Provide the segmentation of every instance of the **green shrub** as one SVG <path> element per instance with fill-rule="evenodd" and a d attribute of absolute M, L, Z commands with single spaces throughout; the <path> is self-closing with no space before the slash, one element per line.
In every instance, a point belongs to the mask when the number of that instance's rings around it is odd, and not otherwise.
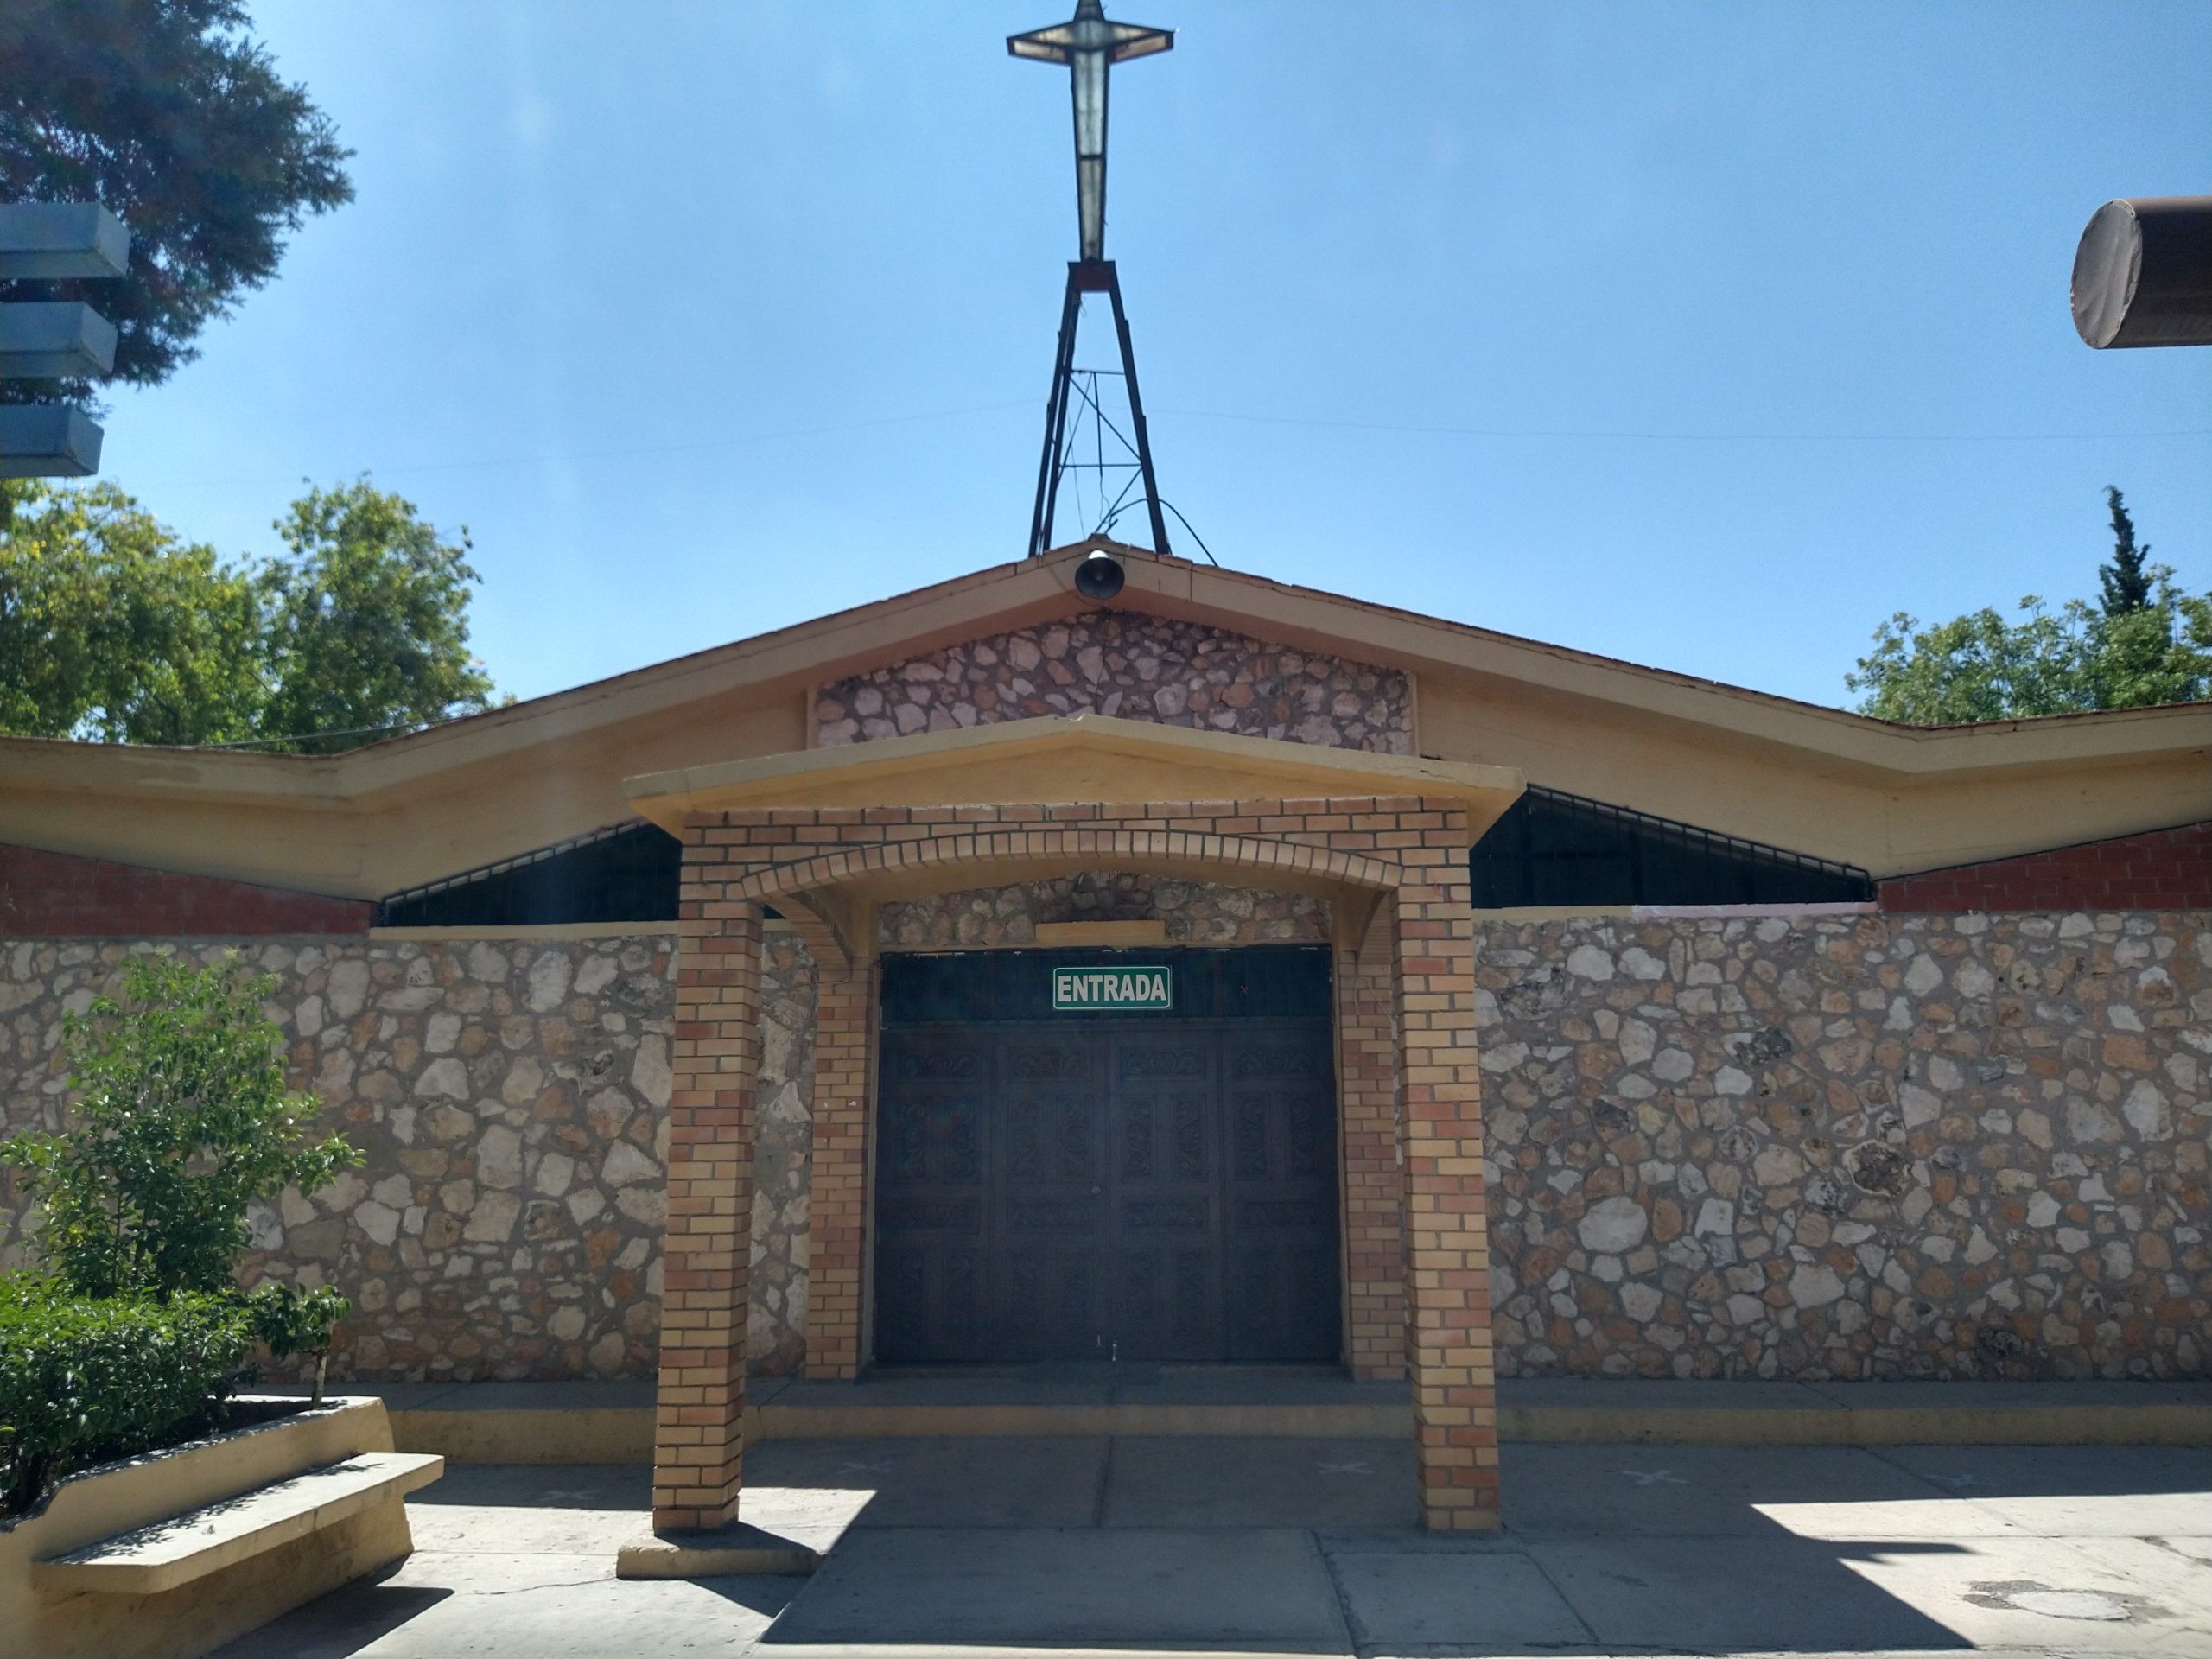
<path fill-rule="evenodd" d="M 77 1295 L 50 1278 L 0 1278 L 0 1517 L 21 1516 L 35 1508 L 60 1478 L 79 1469 L 188 1439 L 220 1426 L 228 1394 L 236 1387 L 256 1332 L 244 1301 L 236 1296 L 180 1294 L 162 1301 L 149 1297 L 89 1298 Z"/>
<path fill-rule="evenodd" d="M 313 1095 L 285 1089 L 283 1032 L 260 1011 L 275 980 L 245 976 L 232 955 L 201 969 L 172 957 L 136 957 L 124 966 L 119 996 L 96 998 L 86 1015 L 66 1017 L 63 1046 L 77 1099 L 66 1130 L 23 1134 L 0 1144 L 0 1160 L 22 1167 L 26 1192 L 44 1215 L 35 1244 L 54 1276 L 0 1282 L 0 1514 L 29 1507 L 68 1470 L 199 1433 L 216 1423 L 256 1339 L 277 1357 L 325 1354 L 347 1301 L 329 1288 L 306 1293 L 276 1283 L 244 1294 L 232 1275 L 247 1240 L 246 1208 L 292 1185 L 311 1192 L 362 1159 L 340 1135 L 311 1140 L 321 1104 Z"/>
<path fill-rule="evenodd" d="M 59 1134 L 32 1132 L 0 1143 L 0 1158 L 24 1167 L 28 1193 L 45 1213 L 37 1248 L 73 1291 L 90 1296 L 226 1290 L 247 1238 L 246 1208 L 292 1185 L 312 1192 L 362 1158 L 340 1135 L 309 1141 L 321 1105 L 314 1095 L 285 1089 L 283 1033 L 260 1012 L 276 982 L 242 975 L 233 956 L 201 969 L 171 957 L 135 957 L 122 970 L 122 996 L 95 999 L 87 1015 L 66 1017 L 63 1046 L 77 1098 L 72 1126 Z"/>
<path fill-rule="evenodd" d="M 327 1287 L 304 1293 L 289 1285 L 272 1282 L 258 1287 L 242 1302 L 251 1330 L 273 1357 L 280 1360 L 302 1352 L 314 1357 L 315 1361 L 311 1402 L 320 1403 L 323 1395 L 327 1355 L 336 1325 L 350 1310 L 350 1301 L 338 1292 Z"/>

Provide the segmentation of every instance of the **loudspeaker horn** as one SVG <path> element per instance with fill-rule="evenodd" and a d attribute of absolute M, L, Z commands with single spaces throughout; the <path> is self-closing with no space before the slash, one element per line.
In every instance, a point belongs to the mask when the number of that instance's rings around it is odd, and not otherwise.
<path fill-rule="evenodd" d="M 1103 550 L 1094 550 L 1078 566 L 1073 581 L 1077 592 L 1088 599 L 1102 601 L 1110 600 L 1121 591 L 1125 581 L 1125 572 L 1121 563 Z"/>

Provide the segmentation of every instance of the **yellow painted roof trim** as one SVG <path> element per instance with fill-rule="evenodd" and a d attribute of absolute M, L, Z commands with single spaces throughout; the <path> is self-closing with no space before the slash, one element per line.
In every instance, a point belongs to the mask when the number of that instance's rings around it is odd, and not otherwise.
<path fill-rule="evenodd" d="M 2084 762 L 2109 765 L 2212 747 L 2212 702 L 1936 728 L 1904 726 L 1222 569 L 1198 565 L 1096 538 L 781 629 L 327 758 L 0 737 L 0 784 L 17 790 L 143 791 L 153 798 L 345 810 L 448 787 L 474 765 L 749 688 L 800 689 L 986 634 L 1072 616 L 1097 607 L 1073 591 L 1074 568 L 1094 545 L 1122 556 L 1128 577 L 1114 608 L 1188 620 L 1366 662 L 1483 678 L 1610 711 L 1612 720 L 1675 721 L 1897 785 L 1979 771 Z"/>
<path fill-rule="evenodd" d="M 1516 769 L 1334 748 L 1087 715 L 1039 718 L 684 768 L 626 779 L 626 791 L 639 813 L 674 833 L 690 813 L 752 809 L 833 806 L 977 806 L 1414 795 L 1463 805 L 1478 836 L 1523 791 L 1526 779 Z"/>

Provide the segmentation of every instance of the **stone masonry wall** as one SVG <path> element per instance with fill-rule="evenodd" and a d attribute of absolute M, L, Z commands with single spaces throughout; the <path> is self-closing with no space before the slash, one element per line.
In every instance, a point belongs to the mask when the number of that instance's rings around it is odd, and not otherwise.
<path fill-rule="evenodd" d="M 1478 950 L 1480 1061 L 1488 1077 L 1493 1268 L 1502 1373 L 1833 1377 L 2199 1376 L 2212 1370 L 2212 1255 L 2207 1162 L 2212 1132 L 2212 915 L 2202 912 L 1489 924 Z"/>
<path fill-rule="evenodd" d="M 246 1274 L 338 1286 L 354 1301 L 333 1375 L 372 1379 L 652 1376 L 657 1356 L 673 981 L 672 938 L 653 935 L 567 942 L 304 940 L 185 943 L 186 954 L 203 963 L 236 947 L 245 965 L 279 980 L 267 1008 L 290 1042 L 295 1082 L 321 1095 L 330 1116 L 368 1155 L 365 1166 L 311 1198 L 291 1192 L 257 1211 Z M 804 1314 L 813 967 L 795 936 L 772 933 L 765 950 L 764 1067 L 751 1352 L 761 1370 L 790 1370 L 798 1361 Z M 62 1010 L 84 1008 L 130 953 L 153 944 L 0 940 L 0 1128 L 59 1127 L 64 1094 L 57 1060 Z M 25 1262 L 21 1195 L 0 1175 L 0 1268 Z"/>
<path fill-rule="evenodd" d="M 1122 612 L 1093 611 L 1061 623 L 989 636 L 822 687 L 817 696 L 817 743 L 825 747 L 1020 719 L 1086 713 L 1395 754 L 1413 752 L 1413 683 L 1406 672 L 1274 645 L 1209 626 Z"/>
<path fill-rule="evenodd" d="M 2211 1366 L 2212 918 L 2195 912 L 1483 924 L 1478 964 L 1500 1367 L 1508 1373 L 1720 1376 L 2202 1376 Z M 340 1286 L 357 1302 L 338 1373 L 369 1379 L 651 1376 L 657 1344 L 671 940 L 658 935 L 568 942 L 238 941 L 247 965 L 280 976 L 269 1011 L 284 1025 L 299 1082 L 320 1090 L 371 1162 L 326 1195 L 287 1198 L 258 1217 L 252 1271 Z M 815 973 L 798 936 L 772 927 L 766 938 L 749 1351 L 756 1370 L 790 1371 L 804 1356 Z M 886 908 L 883 941 L 893 948 L 1027 943 L 1037 920 L 1179 916 L 1179 943 L 1325 938 L 1321 906 L 1300 897 L 1118 875 L 1029 884 Z M 81 1007 L 136 944 L 0 941 L 0 1127 L 56 1123 L 62 1092 L 53 1063 L 64 1007 Z M 21 1198 L 0 1175 L 0 1268 L 22 1264 Z M 190 941 L 195 959 L 230 946 Z"/>

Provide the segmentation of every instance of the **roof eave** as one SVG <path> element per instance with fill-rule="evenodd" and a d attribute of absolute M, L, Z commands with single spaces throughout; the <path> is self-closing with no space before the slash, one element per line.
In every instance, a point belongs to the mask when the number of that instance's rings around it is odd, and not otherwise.
<path fill-rule="evenodd" d="M 859 798 L 875 804 L 940 807 L 1068 804 L 1068 798 L 1039 791 L 1040 763 L 1047 756 L 1079 753 L 1107 762 L 1130 782 L 1128 794 L 1085 797 L 1081 805 L 1166 801 L 1415 796 L 1462 804 L 1485 827 L 1526 789 L 1525 777 L 1516 769 L 1342 749 L 1085 714 L 1024 720 L 673 770 L 626 779 L 626 793 L 639 814 L 677 833 L 692 813 L 848 805 Z M 1172 794 L 1147 791 L 1147 763 L 1176 778 Z M 1206 779 L 1207 792 L 1194 794 L 1188 779 Z"/>
<path fill-rule="evenodd" d="M 11 785 L 37 788 L 149 789 L 206 797 L 364 804 L 534 745 L 550 745 L 731 693 L 802 690 L 986 633 L 1026 626 L 1096 608 L 1073 588 L 1074 567 L 1094 548 L 1107 547 L 1122 559 L 1128 579 L 1116 607 L 1185 620 L 1427 672 L 1487 680 L 1508 694 L 1605 706 L 1617 718 L 1685 724 L 1908 785 L 1924 776 L 2061 763 L 2110 764 L 2212 747 L 2212 702 L 1950 727 L 1909 727 L 1175 558 L 1096 537 L 741 640 L 330 757 L 308 757 L 0 738 L 0 767 Z M 1250 613 L 1262 594 L 1268 615 Z"/>

